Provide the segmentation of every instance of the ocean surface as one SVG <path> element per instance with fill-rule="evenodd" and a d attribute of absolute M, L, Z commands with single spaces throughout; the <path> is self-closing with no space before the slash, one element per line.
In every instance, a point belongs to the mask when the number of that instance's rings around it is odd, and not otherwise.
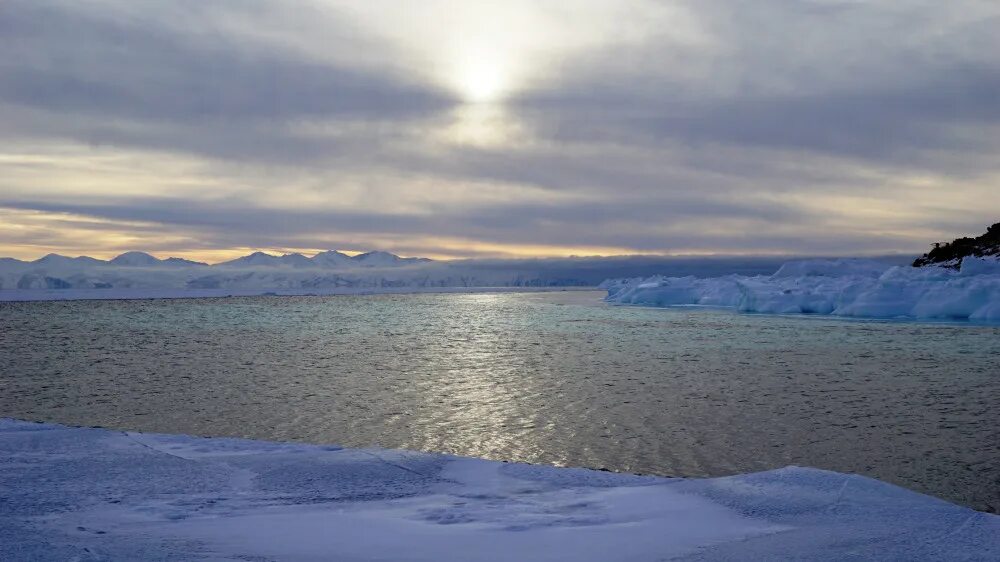
<path fill-rule="evenodd" d="M 416 449 L 499 459 L 683 477 L 716 476 L 798 465 L 864 474 L 981 510 L 1000 511 L 1000 326 L 843 320 L 814 316 L 741 315 L 727 310 L 696 308 L 657 309 L 606 305 L 601 292 L 580 292 L 390 295 L 0 303 L 0 416 L 147 431 Z"/>

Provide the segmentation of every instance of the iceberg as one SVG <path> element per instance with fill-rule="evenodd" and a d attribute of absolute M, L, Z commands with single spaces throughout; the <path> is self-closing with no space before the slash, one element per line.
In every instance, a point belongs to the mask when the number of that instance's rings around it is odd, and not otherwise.
<path fill-rule="evenodd" d="M 666 307 L 682 305 L 697 305 L 730 307 L 742 312 L 785 314 L 826 314 L 845 317 L 935 320 L 960 320 L 1000 324 L 1000 260 L 992 257 L 969 257 L 963 258 L 959 268 L 894 266 L 871 260 L 854 259 L 793 261 L 785 264 L 771 276 L 745 276 L 737 275 L 709 278 L 655 276 L 643 279 L 607 280 L 600 286 L 608 291 L 606 301 L 611 303 Z"/>
<path fill-rule="evenodd" d="M 975 511 L 865 477 L 799 467 L 712 479 L 675 479 L 511 463 L 400 450 L 367 449 L 127 432 L 0 419 L 0 559 L 7 560 L 464 560 L 807 560 L 1000 560 L 1000 516 Z"/>

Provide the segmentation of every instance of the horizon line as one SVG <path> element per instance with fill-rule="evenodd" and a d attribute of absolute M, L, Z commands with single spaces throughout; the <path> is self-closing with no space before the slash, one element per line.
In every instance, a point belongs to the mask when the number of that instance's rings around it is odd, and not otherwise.
<path fill-rule="evenodd" d="M 413 255 L 403 255 L 384 250 L 370 250 L 366 251 L 330 249 L 307 252 L 299 251 L 278 250 L 270 249 L 254 249 L 248 253 L 231 258 L 213 262 L 175 255 L 158 254 L 143 250 L 128 250 L 117 253 L 97 252 L 98 257 L 87 254 L 69 255 L 51 251 L 33 259 L 20 258 L 0 255 L 0 259 L 13 260 L 30 264 L 50 256 L 56 256 L 71 259 L 87 258 L 109 263 L 116 258 L 130 254 L 144 254 L 161 261 L 172 259 L 188 261 L 208 266 L 215 266 L 258 254 L 277 258 L 296 255 L 309 259 L 328 252 L 337 252 L 350 258 L 373 253 L 384 253 L 403 259 L 417 259 L 438 262 L 483 261 L 530 261 L 586 259 L 642 258 L 657 259 L 740 259 L 863 259 L 919 256 L 919 253 L 903 251 L 873 252 L 866 252 L 854 254 L 840 253 L 739 252 L 680 252 L 676 253 L 650 252 L 642 252 L 615 254 L 520 256 L 443 256 L 432 257 Z M 183 251 L 179 254 L 191 254 Z"/>

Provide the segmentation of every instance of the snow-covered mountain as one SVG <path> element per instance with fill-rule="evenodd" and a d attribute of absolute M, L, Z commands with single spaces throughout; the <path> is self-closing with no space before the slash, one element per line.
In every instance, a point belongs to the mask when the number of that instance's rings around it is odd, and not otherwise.
<path fill-rule="evenodd" d="M 179 267 L 206 266 L 205 263 L 188 260 L 180 258 L 172 257 L 161 260 L 145 252 L 133 251 L 121 254 L 107 262 L 109 265 L 125 267 L 156 267 L 160 266 Z"/>
<path fill-rule="evenodd" d="M 373 251 L 351 256 L 335 250 L 328 250 L 310 257 L 297 253 L 274 255 L 259 251 L 231 260 L 212 265 L 174 257 L 160 259 L 146 252 L 136 251 L 126 252 L 110 260 L 102 260 L 86 256 L 73 257 L 51 254 L 30 262 L 9 258 L 0 258 L 0 270 L 6 271 L 31 269 L 56 270 L 60 271 L 110 267 L 149 268 L 160 268 L 209 267 L 217 269 L 293 268 L 302 269 L 392 268 L 432 262 L 429 258 L 403 257 L 384 251 Z"/>
<path fill-rule="evenodd" d="M 312 262 L 318 267 L 329 268 L 348 267 L 352 262 L 352 258 L 345 254 L 335 250 L 328 250 L 330 251 L 320 252 L 311 258 Z"/>
<path fill-rule="evenodd" d="M 189 260 L 181 258 L 174 257 L 170 257 L 159 261 L 161 264 L 166 265 L 177 267 L 202 266 L 207 266 L 207 263 Z"/>
<path fill-rule="evenodd" d="M 237 267 L 241 268 L 252 267 L 270 267 L 282 265 L 281 257 L 258 251 L 251 254 L 227 261 L 215 265 L 218 267 Z"/>
<path fill-rule="evenodd" d="M 359 254 L 353 257 L 335 250 L 321 252 L 310 258 L 298 253 L 287 254 L 279 256 L 273 255 L 258 251 L 246 256 L 215 265 L 222 267 L 250 268 L 257 267 L 280 267 L 336 269 L 358 267 L 391 267 L 429 262 L 428 258 L 404 258 L 388 252 L 380 251 L 375 251 Z"/>
<path fill-rule="evenodd" d="M 86 256 L 70 257 L 54 254 L 29 262 L 8 258 L 0 259 L 0 290 L 129 289 L 249 288 L 254 289 L 346 287 L 375 287 L 417 284 L 427 281 L 428 275 L 419 273 L 409 276 L 395 271 L 416 265 L 433 263 L 425 258 L 405 258 L 386 252 L 370 252 L 351 257 L 334 249 L 309 257 L 297 253 L 274 255 L 259 251 L 236 259 L 212 265 L 174 257 L 160 259 L 146 252 L 130 251 L 109 260 L 102 260 Z M 440 282 L 449 284 L 455 281 L 448 279 Z"/>
<path fill-rule="evenodd" d="M 158 265 L 161 260 L 147 253 L 136 251 L 132 251 L 121 254 L 109 261 L 110 265 L 140 267 L 146 267 Z"/>
<path fill-rule="evenodd" d="M 145 253 L 130 252 L 109 261 L 51 256 L 31 263 L 10 259 L 0 260 L 0 291 L 10 295 L 10 290 L 57 291 L 68 289 L 87 292 L 96 289 L 126 297 L 129 291 L 142 290 L 144 294 L 175 293 L 189 290 L 258 293 L 273 291 L 298 292 L 410 288 L 595 286 L 602 280 L 615 275 L 645 276 L 664 271 L 679 275 L 713 275 L 735 273 L 752 275 L 773 273 L 781 264 L 781 258 L 674 258 L 659 256 L 636 256 L 501 260 L 497 259 L 434 261 L 424 258 L 403 258 L 387 252 L 370 252 L 353 256 L 332 250 L 309 257 L 297 253 L 280 256 L 259 252 L 223 263 L 207 265 L 176 258 L 160 259 Z M 42 293 L 36 298 L 51 298 Z"/>
<path fill-rule="evenodd" d="M 94 266 L 105 264 L 108 262 L 87 256 L 81 256 L 73 258 L 51 253 L 39 259 L 28 263 L 32 265 L 46 267 L 66 268 Z"/>
<path fill-rule="evenodd" d="M 432 261 L 427 258 L 402 258 L 396 255 L 382 251 L 373 251 L 371 252 L 363 253 L 350 258 L 353 262 L 364 267 L 389 267 L 393 266 L 426 262 Z"/>

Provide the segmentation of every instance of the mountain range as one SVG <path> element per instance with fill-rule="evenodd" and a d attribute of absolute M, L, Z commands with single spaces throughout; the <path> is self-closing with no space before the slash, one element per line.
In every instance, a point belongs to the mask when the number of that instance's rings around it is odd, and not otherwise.
<path fill-rule="evenodd" d="M 390 267 L 430 262 L 429 258 L 404 258 L 388 252 L 380 251 L 373 251 L 351 256 L 335 250 L 330 250 L 308 257 L 299 253 L 280 255 L 268 254 L 260 251 L 238 258 L 210 266 L 209 264 L 175 257 L 161 259 L 145 252 L 135 251 L 126 252 L 109 260 L 103 260 L 87 256 L 69 257 L 56 254 L 49 254 L 39 259 L 31 261 L 24 261 L 11 258 L 0 258 L 0 266 L 15 267 L 37 267 L 57 269 L 79 269 L 92 267 L 197 268 L 206 267 L 239 268 L 278 267 L 330 269 L 368 267 Z"/>
<path fill-rule="evenodd" d="M 305 293 L 320 291 L 399 288 L 470 287 L 536 287 L 595 286 L 609 277 L 633 277 L 657 274 L 712 276 L 731 274 L 757 275 L 773 273 L 788 258 L 776 257 L 684 257 L 650 256 L 584 257 L 536 259 L 478 259 L 435 261 L 424 258 L 403 258 L 387 252 L 376 251 L 352 256 L 331 250 L 309 257 L 299 254 L 275 255 L 259 252 L 214 265 L 175 258 L 160 259 L 142 252 L 128 252 L 107 261 L 88 257 L 69 257 L 52 254 L 30 262 L 0 257 L 0 290 L 9 297 L 14 290 L 79 290 L 102 289 L 106 295 L 125 295 L 124 291 L 146 291 L 147 295 L 165 291 L 180 294 L 187 290 L 215 291 L 219 294 L 236 291 L 246 294 L 279 291 Z M 908 256 L 899 262 L 913 260 Z"/>

